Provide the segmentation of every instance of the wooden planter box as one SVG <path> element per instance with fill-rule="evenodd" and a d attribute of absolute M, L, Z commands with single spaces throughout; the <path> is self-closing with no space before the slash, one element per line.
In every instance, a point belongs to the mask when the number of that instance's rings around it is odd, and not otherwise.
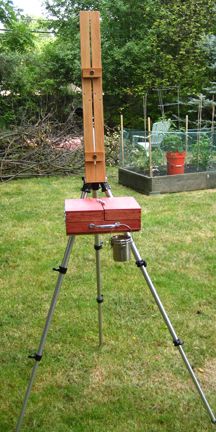
<path fill-rule="evenodd" d="M 152 177 L 123 168 L 119 168 L 119 183 L 123 185 L 131 188 L 146 195 L 167 193 L 187 191 L 216 188 L 216 171 L 209 171 L 192 173 L 188 173 L 176 175 L 168 175 L 158 176 Z"/>

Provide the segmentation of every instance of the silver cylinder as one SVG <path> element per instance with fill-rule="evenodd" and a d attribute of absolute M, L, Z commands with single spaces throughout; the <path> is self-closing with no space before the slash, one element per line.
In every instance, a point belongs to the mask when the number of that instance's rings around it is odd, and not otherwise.
<path fill-rule="evenodd" d="M 113 249 L 113 255 L 114 261 L 121 262 L 129 261 L 131 256 L 130 252 L 131 248 L 131 238 L 132 237 L 127 234 L 122 234 L 124 235 L 117 235 L 112 237 L 111 241 L 111 245 Z"/>

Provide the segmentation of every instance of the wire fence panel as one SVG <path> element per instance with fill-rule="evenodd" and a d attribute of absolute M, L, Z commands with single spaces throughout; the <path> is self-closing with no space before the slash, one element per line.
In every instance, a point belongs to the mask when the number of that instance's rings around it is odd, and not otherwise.
<path fill-rule="evenodd" d="M 206 128 L 201 130 L 195 129 L 189 129 L 187 132 L 183 131 L 170 131 L 164 132 L 158 131 L 157 133 L 145 134 L 144 131 L 132 129 L 124 129 L 123 136 L 123 142 L 120 148 L 120 166 L 121 166 L 136 172 L 147 173 L 152 172 L 152 176 L 159 175 L 163 175 L 167 174 L 167 153 L 174 152 L 185 153 L 184 172 L 216 171 L 216 132 L 212 129 Z M 151 167 L 150 164 L 150 152 L 151 154 Z"/>

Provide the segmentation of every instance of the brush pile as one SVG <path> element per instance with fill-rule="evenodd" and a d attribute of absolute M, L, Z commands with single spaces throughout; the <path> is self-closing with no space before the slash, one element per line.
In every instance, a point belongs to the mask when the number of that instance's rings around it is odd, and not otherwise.
<path fill-rule="evenodd" d="M 15 178 L 21 178 L 37 176 L 62 175 L 66 175 L 77 174 L 83 171 L 84 163 L 84 155 L 82 135 L 82 128 L 80 124 L 80 120 L 75 117 L 77 117 L 73 112 L 64 124 L 55 123 L 50 115 L 47 116 L 34 125 L 28 125 L 17 127 L 8 131 L 2 131 L 0 134 L 0 176 L 1 182 Z"/>

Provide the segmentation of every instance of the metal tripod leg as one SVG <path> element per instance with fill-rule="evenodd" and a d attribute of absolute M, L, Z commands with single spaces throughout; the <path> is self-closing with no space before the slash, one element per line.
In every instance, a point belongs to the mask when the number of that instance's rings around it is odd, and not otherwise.
<path fill-rule="evenodd" d="M 102 244 L 104 244 L 100 241 L 100 237 L 97 233 L 95 236 L 95 243 L 94 247 L 96 252 L 96 264 L 97 286 L 97 295 L 98 311 L 98 315 L 99 337 L 99 345 L 100 347 L 103 343 L 103 327 L 102 306 L 103 301 L 102 288 L 101 268 L 100 255 L 100 251 L 102 248 Z M 103 190 L 105 193 L 107 197 L 112 197 L 111 189 L 110 188 L 108 184 L 107 184 L 105 189 Z M 97 190 L 93 190 L 93 197 L 97 199 Z"/>
<path fill-rule="evenodd" d="M 96 263 L 97 283 L 97 294 L 98 310 L 98 314 L 99 334 L 99 345 L 100 347 L 103 343 L 103 329 L 102 310 L 103 296 L 101 291 L 102 285 L 101 274 L 100 253 L 101 248 L 103 243 L 100 240 L 100 239 L 99 235 L 95 235 L 95 245 L 94 245 L 96 252 Z M 104 191 L 107 197 L 112 197 L 111 189 L 110 188 L 108 184 L 105 190 Z M 97 191 L 93 191 L 93 197 L 97 198 Z"/>
<path fill-rule="evenodd" d="M 100 251 L 102 248 L 102 244 L 104 244 L 100 241 L 100 237 L 97 233 L 94 237 L 95 238 L 95 242 L 94 246 L 96 254 L 96 266 L 97 286 L 97 300 L 96 298 L 98 305 L 98 316 L 99 336 L 99 345 L 100 347 L 103 343 L 103 329 L 102 308 L 103 298 L 102 291 L 102 287 L 101 268 L 100 255 Z M 97 191 L 93 189 L 93 197 L 97 199 Z"/>
<path fill-rule="evenodd" d="M 63 260 L 61 266 L 54 270 L 60 273 L 59 274 L 54 292 L 51 303 L 48 313 L 44 329 L 41 338 L 39 346 L 37 353 L 29 357 L 35 360 L 35 363 L 31 375 L 27 389 L 25 395 L 21 411 L 17 424 L 16 428 L 16 432 L 20 431 L 25 413 L 27 405 L 30 395 L 34 380 L 39 363 L 42 357 L 45 344 L 48 332 L 51 322 L 57 301 L 60 290 L 63 280 L 64 276 L 66 273 L 71 251 L 75 240 L 75 236 L 70 236 L 67 244 Z"/>
<path fill-rule="evenodd" d="M 96 265 L 97 285 L 97 295 L 98 311 L 98 315 L 99 335 L 99 345 L 100 347 L 103 343 L 103 329 L 102 310 L 103 296 L 101 290 L 102 286 L 101 273 L 100 254 L 100 251 L 102 247 L 102 242 L 100 242 L 100 238 L 99 235 L 95 235 L 95 243 L 94 247 L 96 252 Z"/>
<path fill-rule="evenodd" d="M 146 269 L 146 263 L 141 257 L 132 238 L 131 249 L 136 260 L 136 264 L 140 269 L 154 298 L 157 305 L 161 314 L 170 333 L 173 339 L 174 346 L 177 347 L 192 379 L 198 391 L 204 405 L 207 411 L 208 412 L 213 423 L 216 424 L 216 419 L 214 414 L 208 402 L 199 382 L 192 368 L 182 347 L 182 342 L 177 336 L 175 331 L 165 310 L 162 303 L 152 282 L 150 278 Z"/>

